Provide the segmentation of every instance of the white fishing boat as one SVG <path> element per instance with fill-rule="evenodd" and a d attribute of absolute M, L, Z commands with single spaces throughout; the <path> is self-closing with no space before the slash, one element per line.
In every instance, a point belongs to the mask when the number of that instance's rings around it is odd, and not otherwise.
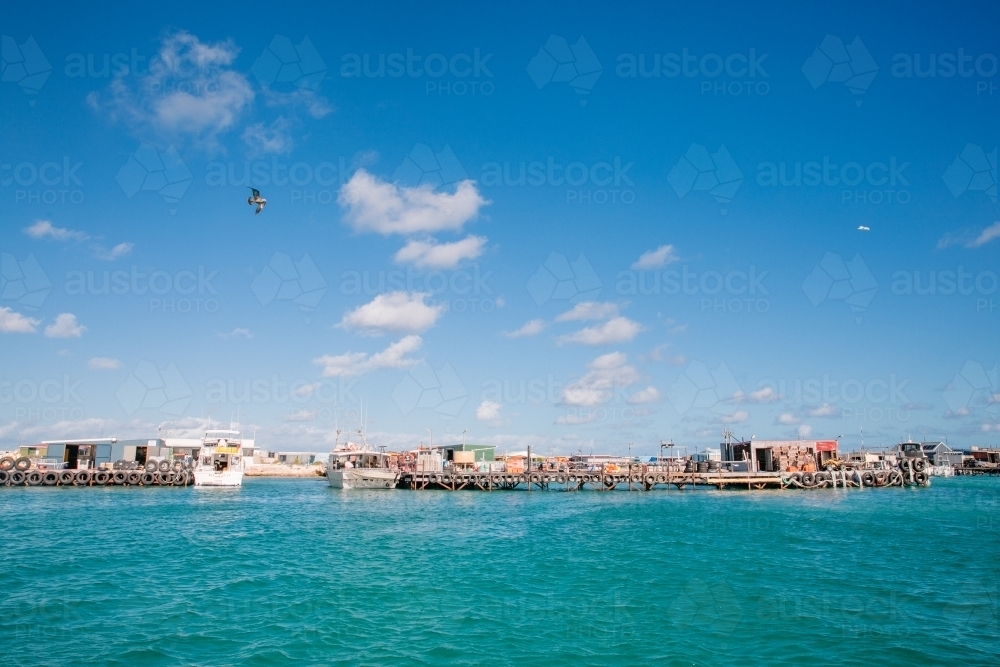
<path fill-rule="evenodd" d="M 239 430 L 210 430 L 206 432 L 198 459 L 193 471 L 195 486 L 214 487 L 238 487 L 242 485 L 245 465 L 242 453 L 242 440 Z"/>
<path fill-rule="evenodd" d="M 367 447 L 347 445 L 346 447 L 334 449 L 329 456 L 327 475 L 331 487 L 339 489 L 395 489 L 399 479 L 399 471 L 390 467 L 390 455 L 381 451 L 373 451 Z"/>

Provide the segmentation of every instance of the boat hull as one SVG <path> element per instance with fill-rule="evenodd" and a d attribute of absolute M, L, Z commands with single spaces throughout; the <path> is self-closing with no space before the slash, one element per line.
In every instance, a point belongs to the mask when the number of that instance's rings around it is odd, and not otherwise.
<path fill-rule="evenodd" d="M 196 470 L 194 472 L 194 486 L 199 487 L 241 487 L 244 474 L 242 470 L 229 470 L 218 472 L 211 470 Z"/>
<path fill-rule="evenodd" d="M 328 470 L 327 476 L 331 487 L 339 489 L 395 489 L 398 482 L 398 472 L 393 470 L 373 469 L 340 469 L 336 470 Z"/>

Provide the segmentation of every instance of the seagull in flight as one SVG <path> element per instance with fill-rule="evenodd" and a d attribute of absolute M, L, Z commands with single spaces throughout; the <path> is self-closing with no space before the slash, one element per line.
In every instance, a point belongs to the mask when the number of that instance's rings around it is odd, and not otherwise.
<path fill-rule="evenodd" d="M 856 228 L 860 231 L 870 231 L 870 227 L 861 225 Z"/>
<path fill-rule="evenodd" d="M 260 213 L 266 205 L 266 199 L 262 198 L 259 191 L 254 188 L 250 188 L 253 194 L 248 199 L 248 204 L 257 206 L 255 213 L 255 215 Z"/>

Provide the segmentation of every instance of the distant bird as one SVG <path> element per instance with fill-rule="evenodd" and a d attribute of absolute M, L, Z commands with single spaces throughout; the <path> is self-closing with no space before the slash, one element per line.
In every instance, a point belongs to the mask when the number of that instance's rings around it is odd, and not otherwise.
<path fill-rule="evenodd" d="M 870 228 L 867 226 L 863 226 L 863 225 L 856 228 L 860 231 L 870 231 Z"/>
<path fill-rule="evenodd" d="M 252 196 L 248 197 L 248 204 L 257 206 L 255 213 L 255 215 L 260 213 L 266 205 L 266 199 L 262 198 L 259 191 L 254 188 L 250 188 L 252 192 Z"/>

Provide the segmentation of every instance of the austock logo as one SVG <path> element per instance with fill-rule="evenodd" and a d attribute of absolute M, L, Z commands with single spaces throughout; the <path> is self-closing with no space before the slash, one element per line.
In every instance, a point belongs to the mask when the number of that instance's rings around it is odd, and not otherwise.
<path fill-rule="evenodd" d="M 32 36 L 19 46 L 13 37 L 3 35 L 0 39 L 2 43 L 2 56 L 0 60 L 2 72 L 0 76 L 3 82 L 17 84 L 28 96 L 34 96 L 38 94 L 52 72 L 52 67 Z M 34 106 L 36 100 L 29 98 L 29 105 Z"/>
<path fill-rule="evenodd" d="M 425 361 L 414 365 L 392 391 L 392 398 L 404 415 L 408 415 L 413 411 L 419 409 L 429 409 L 446 419 L 452 419 L 458 415 L 468 398 L 468 391 L 450 364 L 446 363 L 436 371 Z"/>
<path fill-rule="evenodd" d="M 691 191 L 703 191 L 711 194 L 720 205 L 720 212 L 726 215 L 730 203 L 743 181 L 743 174 L 724 145 L 720 145 L 717 151 L 710 153 L 704 145 L 692 144 L 668 173 L 667 179 L 680 199 Z"/>
<path fill-rule="evenodd" d="M 603 67 L 584 37 L 580 37 L 576 43 L 570 46 L 565 38 L 551 34 L 550 37 L 528 64 L 526 69 L 529 76 L 539 90 L 551 83 L 567 83 L 580 97 L 580 105 L 585 107 L 589 95 L 603 71 Z"/>
<path fill-rule="evenodd" d="M 983 192 L 993 203 L 997 203 L 997 186 L 998 180 L 997 147 L 987 154 L 980 145 L 967 143 L 962 152 L 958 154 L 952 164 L 947 168 L 942 177 L 949 190 L 956 198 L 966 192 Z"/>
<path fill-rule="evenodd" d="M 802 288 L 813 306 L 818 306 L 825 301 L 843 301 L 854 313 L 863 313 L 874 298 L 879 286 L 875 278 L 859 254 L 846 263 L 840 255 L 828 251 L 803 283 Z M 860 324 L 861 318 L 859 314 L 856 320 Z"/>
<path fill-rule="evenodd" d="M 189 387 L 175 365 L 171 363 L 159 370 L 152 362 L 143 359 L 136 367 L 116 393 L 116 397 L 125 411 L 130 415 L 141 409 L 154 409 L 166 415 L 177 417 L 182 415 L 193 395 Z"/>
<path fill-rule="evenodd" d="M 429 146 L 418 142 L 393 172 L 392 180 L 411 186 L 431 186 L 435 189 L 452 186 L 469 178 L 467 173 L 450 146 L 446 144 L 440 152 L 436 152 Z"/>
<path fill-rule="evenodd" d="M 298 45 L 294 45 L 289 38 L 277 34 L 252 65 L 251 71 L 262 86 L 270 86 L 276 84 L 287 84 L 294 87 L 314 91 L 319 89 L 327 73 L 327 66 L 307 35 Z"/>
<path fill-rule="evenodd" d="M 861 106 L 863 96 L 879 71 L 878 65 L 860 38 L 856 36 L 853 41 L 846 45 L 839 37 L 828 35 L 805 62 L 801 70 L 814 90 L 827 83 L 843 83 L 855 97 L 856 106 Z"/>
<path fill-rule="evenodd" d="M 150 144 L 142 143 L 136 150 L 118 172 L 116 179 L 124 194 L 130 199 L 142 190 L 156 192 L 169 205 L 176 205 L 185 194 L 193 178 L 192 174 L 174 147 L 170 145 L 166 151 L 160 151 Z M 169 208 L 171 215 L 176 214 L 176 208 Z"/>
<path fill-rule="evenodd" d="M 296 262 L 288 255 L 277 251 L 252 282 L 251 288 L 262 306 L 267 306 L 275 300 L 293 302 L 302 312 L 307 314 L 306 323 L 310 321 L 308 314 L 312 313 L 325 295 L 328 285 L 309 255 L 305 254 Z"/>
<path fill-rule="evenodd" d="M 3 252 L 0 256 L 0 299 L 15 301 L 18 305 L 33 309 L 39 309 L 52 289 L 52 285 L 47 276 L 33 255 L 29 254 L 23 261 L 18 261 L 15 256 Z"/>
<path fill-rule="evenodd" d="M 527 290 L 539 307 L 550 300 L 562 300 L 574 303 L 596 299 L 600 294 L 603 284 L 583 253 L 573 262 L 569 262 L 565 255 L 552 252 L 528 281 Z"/>

